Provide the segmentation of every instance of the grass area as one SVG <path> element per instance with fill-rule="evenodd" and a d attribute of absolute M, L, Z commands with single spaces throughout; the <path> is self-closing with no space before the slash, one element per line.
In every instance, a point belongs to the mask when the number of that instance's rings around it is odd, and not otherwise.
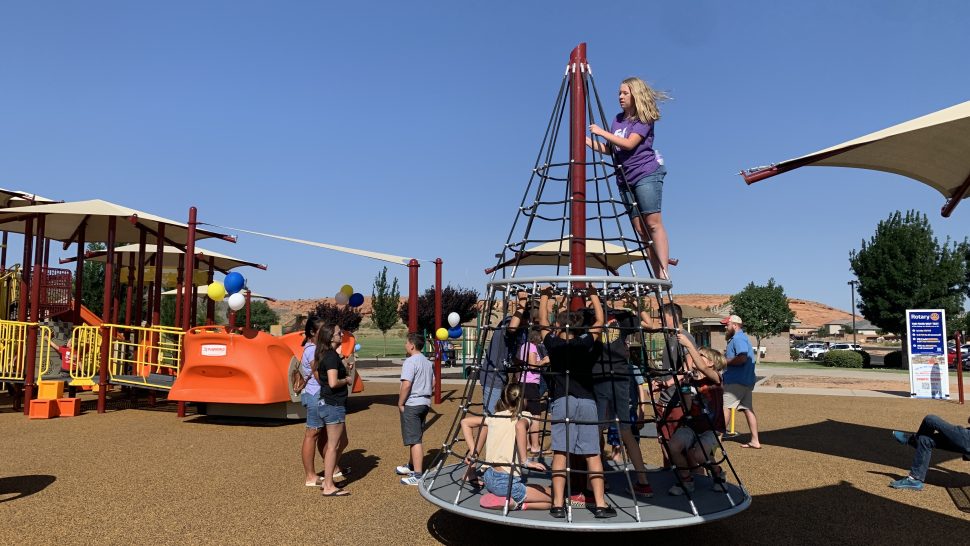
<path fill-rule="evenodd" d="M 380 332 L 376 330 L 372 332 L 364 330 L 360 330 L 354 333 L 361 347 L 357 357 L 365 359 L 371 359 L 376 357 L 401 358 L 405 356 L 404 344 L 405 338 L 405 331 L 389 331 L 387 335 L 387 354 L 384 353 L 384 337 Z"/>

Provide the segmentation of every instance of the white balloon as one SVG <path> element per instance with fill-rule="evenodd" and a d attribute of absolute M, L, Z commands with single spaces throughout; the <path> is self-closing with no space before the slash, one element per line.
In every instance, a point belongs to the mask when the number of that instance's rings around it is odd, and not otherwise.
<path fill-rule="evenodd" d="M 460 323 L 460 315 L 455 312 L 451 312 L 448 316 L 448 323 L 452 328 L 457 327 Z"/>
<path fill-rule="evenodd" d="M 243 293 L 237 292 L 227 297 L 227 302 L 230 309 L 234 311 L 238 311 L 244 308 L 246 304 L 246 299 Z"/>
<path fill-rule="evenodd" d="M 335 299 L 336 303 L 341 305 L 345 305 L 349 303 L 349 297 L 347 294 L 338 291 L 335 295 Z"/>

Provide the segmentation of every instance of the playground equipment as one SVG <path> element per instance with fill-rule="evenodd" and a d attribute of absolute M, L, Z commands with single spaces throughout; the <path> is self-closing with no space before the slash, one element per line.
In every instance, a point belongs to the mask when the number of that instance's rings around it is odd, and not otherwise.
<path fill-rule="evenodd" d="M 479 380 L 497 379 L 503 382 L 527 370 L 513 359 L 504 370 L 485 365 L 485 357 L 502 358 L 485 352 L 494 338 L 505 340 L 505 322 L 500 322 L 520 300 L 533 312 L 542 292 L 556 300 L 558 309 L 588 314 L 584 298 L 595 285 L 609 315 L 631 317 L 629 325 L 607 321 L 603 344 L 620 345 L 632 352 L 624 365 L 605 363 L 599 381 L 618 382 L 626 388 L 636 375 L 648 380 L 672 378 L 678 393 L 685 392 L 681 380 L 685 359 L 669 342 L 680 330 L 665 323 L 665 304 L 672 304 L 671 281 L 654 278 L 648 258 L 653 243 L 622 233 L 627 220 L 622 201 L 612 185 L 621 166 L 611 157 L 593 151 L 592 161 L 587 159 L 585 140 L 590 121 L 609 128 L 586 57 L 585 43 L 573 50 L 530 180 L 496 265 L 486 272 L 491 274 L 471 374 L 449 431 L 436 458 L 420 480 L 419 489 L 423 497 L 444 510 L 471 518 L 524 527 L 577 531 L 613 531 L 653 529 L 693 525 L 728 517 L 748 508 L 751 501 L 720 442 L 691 471 L 711 474 L 693 479 L 697 489 L 687 490 L 678 473 L 664 468 L 648 475 L 655 494 L 648 502 L 634 486 L 638 476 L 626 444 L 621 444 L 623 464 L 608 464 L 603 471 L 608 484 L 606 499 L 619 513 L 613 519 L 595 519 L 593 512 L 573 506 L 588 503 L 582 493 L 589 474 L 580 456 L 566 464 L 566 514 L 561 520 L 544 511 L 510 509 L 511 486 L 504 494 L 491 494 L 465 480 L 468 471 L 487 465 L 504 466 L 506 471 L 527 476 L 530 484 L 549 485 L 551 473 L 528 469 L 515 452 L 510 464 L 496 463 L 489 453 L 474 455 L 468 446 L 476 441 L 462 437 L 460 422 L 467 417 L 484 421 L 485 413 Z M 714 415 L 699 396 L 695 402 L 704 411 L 694 418 L 683 395 L 676 395 L 662 405 L 652 389 L 642 424 L 659 430 L 657 450 L 669 454 L 669 430 L 691 424 L 693 419 L 708 419 Z M 598 427 L 629 422 L 631 407 L 613 407 L 614 419 L 571 423 Z M 562 119 L 568 118 L 569 158 L 556 156 Z M 568 421 L 553 421 L 548 415 L 535 419 L 541 423 L 540 438 L 548 442 L 551 425 Z M 542 370 L 547 380 L 570 381 L 569 372 Z M 656 325 L 646 325 L 639 320 L 651 311 L 660 317 Z M 653 336 L 663 340 L 661 354 L 649 350 Z M 675 483 L 685 491 L 681 497 L 665 494 Z M 590 274 L 586 268 L 603 270 L 603 275 Z M 517 345 L 506 348 L 509 356 L 519 349 Z M 521 328 L 530 331 L 538 326 L 525 323 Z"/>

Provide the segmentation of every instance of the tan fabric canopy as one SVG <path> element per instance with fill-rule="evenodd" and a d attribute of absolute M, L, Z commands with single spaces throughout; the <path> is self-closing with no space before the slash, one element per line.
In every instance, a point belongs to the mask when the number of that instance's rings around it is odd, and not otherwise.
<path fill-rule="evenodd" d="M 969 101 L 804 156 L 768 166 L 746 170 L 741 173 L 748 184 L 804 166 L 829 166 L 859 168 L 895 173 L 914 179 L 934 188 L 949 200 L 943 207 L 943 216 L 948 216 L 960 201 L 968 196 L 970 188 L 970 101 Z"/>
<path fill-rule="evenodd" d="M 571 241 L 567 238 L 557 241 L 543 243 L 520 252 L 510 259 L 487 271 L 488 274 L 497 269 L 515 265 L 537 265 L 568 266 L 570 262 L 569 248 Z M 604 269 L 614 273 L 622 266 L 629 263 L 644 260 L 645 256 L 642 250 L 636 249 L 627 251 L 617 245 L 589 238 L 586 242 L 586 264 L 588 268 Z"/>
<path fill-rule="evenodd" d="M 18 190 L 12 190 L 0 188 L 0 208 L 20 207 L 33 204 L 38 204 L 53 203 L 57 201 L 45 197 Z"/>
<path fill-rule="evenodd" d="M 284 236 L 276 235 L 233 227 L 221 226 L 215 226 L 224 229 L 246 233 L 281 240 L 351 254 L 387 262 L 394 264 L 407 266 L 411 258 L 370 251 L 357 249 Z"/>
<path fill-rule="evenodd" d="M 42 214 L 46 216 L 45 224 L 45 238 L 68 242 L 75 241 L 81 222 L 86 222 L 85 241 L 106 241 L 108 232 L 108 218 L 116 217 L 116 241 L 120 243 L 138 243 L 140 232 L 138 225 L 155 233 L 159 225 L 166 224 L 165 237 L 170 244 L 184 245 L 187 241 L 188 225 L 183 223 L 98 199 L 85 201 L 36 205 L 12 208 L 0 209 L 0 230 L 23 233 L 25 229 L 25 218 L 29 215 Z M 196 239 L 202 239 L 215 237 L 234 242 L 231 236 L 200 229 L 196 229 Z"/>
<path fill-rule="evenodd" d="M 196 256 L 201 258 L 203 263 L 198 265 L 197 269 L 208 270 L 208 258 L 212 258 L 216 270 L 225 272 L 238 267 L 248 266 L 264 270 L 268 269 L 266 265 L 233 257 L 213 251 L 195 247 Z M 177 269 L 179 259 L 184 253 L 181 249 L 173 246 L 164 246 L 163 269 Z M 116 248 L 115 253 L 122 254 L 122 264 L 127 266 L 129 253 L 137 255 L 139 244 L 128 244 Z M 107 250 L 87 252 L 84 259 L 99 262 L 105 262 Z M 156 246 L 149 244 L 146 248 L 146 256 L 155 255 Z M 61 260 L 62 263 L 76 262 L 76 258 L 72 257 Z"/>

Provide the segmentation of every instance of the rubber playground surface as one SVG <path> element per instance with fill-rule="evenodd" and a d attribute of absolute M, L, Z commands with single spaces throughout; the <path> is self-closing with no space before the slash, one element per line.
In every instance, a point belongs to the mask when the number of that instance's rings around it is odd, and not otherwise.
<path fill-rule="evenodd" d="M 149 541 L 158 543 L 489 544 L 541 544 L 592 537 L 512 528 L 462 518 L 440 510 L 422 499 L 415 488 L 399 485 L 393 469 L 406 455 L 400 443 L 395 383 L 368 382 L 366 392 L 352 397 L 348 405 L 350 444 L 343 463 L 353 468 L 346 498 L 322 498 L 316 489 L 305 487 L 298 452 L 304 424 L 251 423 L 203 417 L 176 418 L 174 405 L 149 408 L 145 404 L 113 399 L 105 416 L 88 411 L 80 417 L 34 422 L 12 412 L 5 396 L 0 401 L 0 543 L 125 543 Z M 970 514 L 959 511 L 945 488 L 970 487 L 970 464 L 954 454 L 936 451 L 924 492 L 896 491 L 887 487 L 888 481 L 905 475 L 914 451 L 891 441 L 890 429 L 914 429 L 924 414 L 935 413 L 953 422 L 966 423 L 970 407 L 941 401 L 757 393 L 755 402 L 761 425 L 764 450 L 741 449 L 738 443 L 727 443 L 727 450 L 754 499 L 749 509 L 733 518 L 696 527 L 640 533 L 602 535 L 597 539 L 702 541 L 755 544 L 836 542 L 957 543 L 970 527 Z M 452 400 L 436 408 L 424 447 L 429 451 L 441 442 L 457 408 Z M 661 462 L 654 440 L 643 440 L 648 464 Z M 446 394 L 457 387 L 446 384 Z"/>

